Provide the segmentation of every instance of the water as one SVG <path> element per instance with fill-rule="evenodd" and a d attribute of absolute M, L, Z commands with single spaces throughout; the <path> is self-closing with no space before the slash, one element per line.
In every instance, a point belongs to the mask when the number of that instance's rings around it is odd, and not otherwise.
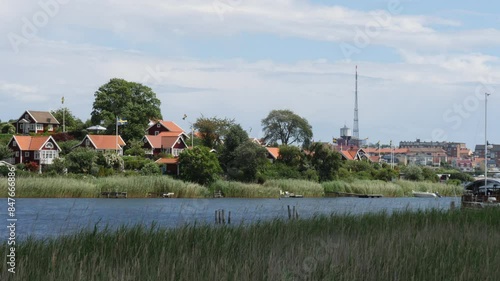
<path fill-rule="evenodd" d="M 16 224 L 16 239 L 24 239 L 29 235 L 42 239 L 73 233 L 82 229 L 93 229 L 96 224 L 100 229 L 106 225 L 113 228 L 123 225 L 132 225 L 139 224 L 150 225 L 154 222 L 163 227 L 173 228 L 187 224 L 200 223 L 214 224 L 215 210 L 224 209 L 226 214 L 231 211 L 231 224 L 249 223 L 277 218 L 288 219 L 288 213 L 287 206 L 295 207 L 300 217 L 305 218 L 318 214 L 359 214 L 385 211 L 389 213 L 399 210 L 422 210 L 434 208 L 441 209 L 448 209 L 452 200 L 459 207 L 460 198 L 443 197 L 445 198 L 285 198 L 280 200 L 276 199 L 242 199 L 232 198 L 210 199 L 68 199 L 43 199 L 21 198 L 16 200 L 16 215 L 18 220 Z M 0 216 L 6 225 L 7 213 L 7 200 L 1 200 L 6 203 L 0 210 Z M 5 227 L 1 232 L 0 240 L 4 240 L 9 236 Z"/>

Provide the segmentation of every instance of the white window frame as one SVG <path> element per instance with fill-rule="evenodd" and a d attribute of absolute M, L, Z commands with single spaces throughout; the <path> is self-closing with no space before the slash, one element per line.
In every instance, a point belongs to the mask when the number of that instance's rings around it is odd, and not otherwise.
<path fill-rule="evenodd" d="M 40 152 L 39 151 L 35 151 L 34 155 L 34 159 L 37 160 L 41 159 L 40 158 Z"/>
<path fill-rule="evenodd" d="M 30 155 L 29 151 L 25 151 L 24 157 L 29 157 Z"/>
<path fill-rule="evenodd" d="M 45 146 L 45 148 L 51 149 L 55 147 L 54 146 L 51 142 L 47 142 Z"/>
<path fill-rule="evenodd" d="M 43 124 L 38 124 L 37 122 L 36 127 L 36 131 L 43 131 Z"/>
<path fill-rule="evenodd" d="M 161 124 L 159 122 L 157 125 L 157 128 L 160 128 L 161 126 Z"/>
<path fill-rule="evenodd" d="M 20 123 L 19 126 L 20 129 L 22 130 L 24 126 L 24 123 Z"/>
<path fill-rule="evenodd" d="M 15 153 L 15 157 L 19 157 L 19 151 L 16 151 Z"/>
<path fill-rule="evenodd" d="M 85 142 L 85 144 L 86 146 L 90 146 L 90 140 L 87 138 Z"/>
<path fill-rule="evenodd" d="M 47 130 L 49 131 L 53 131 L 53 126 L 54 125 L 50 124 L 47 126 Z"/>
<path fill-rule="evenodd" d="M 17 147 L 17 142 L 14 140 L 13 139 L 12 145 L 13 147 Z"/>
<path fill-rule="evenodd" d="M 155 136 L 159 135 L 160 132 L 159 131 L 155 131 Z"/>

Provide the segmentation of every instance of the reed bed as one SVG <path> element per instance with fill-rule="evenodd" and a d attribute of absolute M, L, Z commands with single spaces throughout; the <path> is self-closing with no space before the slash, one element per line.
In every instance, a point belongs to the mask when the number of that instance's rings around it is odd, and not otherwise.
<path fill-rule="evenodd" d="M 303 195 L 306 197 L 320 197 L 324 196 L 324 190 L 321 184 L 312 181 L 291 179 L 281 179 L 279 180 L 269 180 L 264 183 L 264 187 L 275 187 L 279 189 L 279 190 L 291 192 L 297 194 Z"/>
<path fill-rule="evenodd" d="M 116 230 L 85 231 L 69 236 L 45 240 L 30 239 L 17 245 L 17 273 L 12 275 L 6 271 L 6 244 L 0 245 L 0 256 L 4 259 L 0 267 L 0 280 L 71 280 L 75 281 L 118 280 L 390 280 L 497 280 L 500 275 L 500 242 L 500 209 L 480 210 L 429 211 L 369 214 L 357 216 L 347 215 L 318 216 L 310 219 L 289 221 L 278 220 L 245 226 L 188 226 L 168 230 L 155 225 L 147 226 L 123 227 Z"/>
<path fill-rule="evenodd" d="M 209 193 L 208 189 L 200 185 L 177 180 L 164 176 L 145 176 L 123 177 L 119 176 L 98 178 L 89 177 L 76 179 L 75 178 L 58 176 L 49 178 L 41 177 L 21 177 L 16 180 L 16 197 L 57 198 L 63 198 L 67 197 L 78 198 L 94 198 L 99 196 L 102 191 L 112 191 L 127 192 L 128 197 L 142 198 L 147 196 L 148 192 L 156 192 L 160 193 L 169 192 L 174 192 L 176 197 L 191 198 L 200 198 L 207 197 Z M 7 194 L 7 181 L 0 181 L 0 194 Z"/>
<path fill-rule="evenodd" d="M 417 191 L 438 192 L 444 196 L 460 196 L 463 192 L 463 187 L 461 186 L 449 185 L 440 183 L 422 182 L 417 182 L 401 180 L 390 182 L 375 180 L 355 180 L 351 182 L 341 181 L 331 181 L 322 183 L 325 192 L 339 192 L 348 193 L 371 194 L 381 194 L 387 197 L 397 197 L 412 196 L 412 190 Z"/>
<path fill-rule="evenodd" d="M 231 181 L 219 180 L 211 184 L 210 189 L 214 191 L 222 191 L 225 197 L 253 198 L 276 198 L 280 196 L 280 191 L 278 187 L 271 187 L 265 186 L 258 184 L 253 184 Z"/>

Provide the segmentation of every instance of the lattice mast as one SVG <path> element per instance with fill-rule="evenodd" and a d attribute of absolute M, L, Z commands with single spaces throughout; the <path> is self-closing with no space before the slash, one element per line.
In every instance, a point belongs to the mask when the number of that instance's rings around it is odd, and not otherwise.
<path fill-rule="evenodd" d="M 359 140 L 359 128 L 358 109 L 358 85 L 357 81 L 358 81 L 357 69 L 357 65 L 356 64 L 355 75 L 355 100 L 354 115 L 353 134 L 353 138 L 357 140 Z"/>

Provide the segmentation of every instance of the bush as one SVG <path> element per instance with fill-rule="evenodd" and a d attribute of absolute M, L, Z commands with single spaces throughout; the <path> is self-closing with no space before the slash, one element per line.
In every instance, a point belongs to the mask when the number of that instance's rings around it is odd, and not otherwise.
<path fill-rule="evenodd" d="M 142 175 L 157 175 L 161 174 L 161 172 L 160 167 L 155 163 L 151 162 L 146 164 L 141 168 L 140 173 Z"/>

